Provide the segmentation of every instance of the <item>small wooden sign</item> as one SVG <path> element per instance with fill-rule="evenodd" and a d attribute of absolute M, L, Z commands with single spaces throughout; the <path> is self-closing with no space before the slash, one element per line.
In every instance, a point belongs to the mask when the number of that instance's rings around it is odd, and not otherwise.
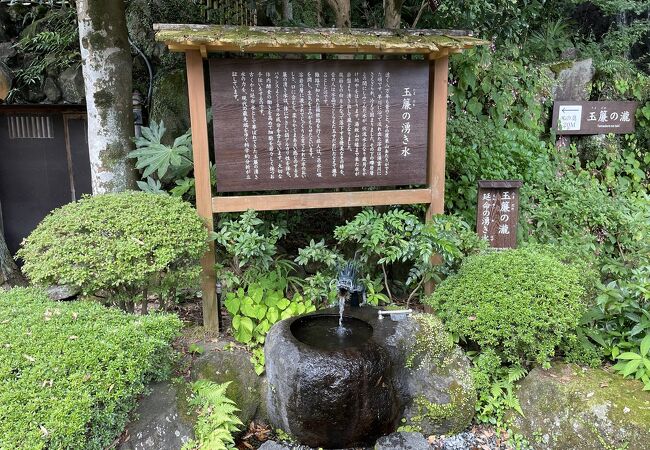
<path fill-rule="evenodd" d="M 516 238 L 519 213 L 519 189 L 522 185 L 521 181 L 514 180 L 490 181 L 482 180 L 478 182 L 477 234 L 488 241 L 491 247 L 500 249 L 507 248 L 516 248 Z"/>
<path fill-rule="evenodd" d="M 210 65 L 217 186 L 218 192 L 412 185 L 426 184 L 428 115 L 429 65 L 428 61 L 379 60 L 272 60 L 212 59 Z"/>
<path fill-rule="evenodd" d="M 552 127 L 558 135 L 589 135 L 613 133 L 618 134 L 633 133 L 635 129 L 635 115 L 638 103 L 631 101 L 559 101 L 554 103 Z"/>

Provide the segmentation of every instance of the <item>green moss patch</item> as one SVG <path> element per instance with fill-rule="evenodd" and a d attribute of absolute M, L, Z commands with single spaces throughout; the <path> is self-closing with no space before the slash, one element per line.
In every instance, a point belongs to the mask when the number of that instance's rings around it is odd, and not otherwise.
<path fill-rule="evenodd" d="M 110 445 L 124 428 L 130 411 L 150 380 L 164 378 L 170 371 L 171 341 L 181 328 L 181 321 L 174 315 L 134 316 L 90 302 L 51 302 L 41 290 L 19 288 L 0 295 L 0 448 L 61 449 L 103 449 Z"/>
<path fill-rule="evenodd" d="M 538 443 L 533 447 L 549 449 L 572 448 L 578 450 L 588 449 L 645 448 L 650 440 L 650 392 L 643 391 L 643 384 L 637 381 L 626 379 L 602 369 L 586 369 L 570 364 L 554 364 L 550 370 L 534 369 L 519 386 L 518 394 L 525 417 L 512 413 L 511 420 L 515 431 L 521 433 L 531 442 Z"/>
<path fill-rule="evenodd" d="M 409 368 L 416 369 L 421 365 L 423 358 L 431 358 L 441 361 L 442 365 L 446 365 L 444 358 L 452 353 L 454 348 L 453 339 L 445 329 L 441 321 L 435 316 L 428 314 L 419 314 L 414 316 L 414 318 L 418 325 L 418 331 L 415 337 L 415 342 L 411 351 L 407 356 L 406 365 Z"/>
<path fill-rule="evenodd" d="M 472 396 L 468 395 L 464 387 L 457 383 L 453 383 L 449 388 L 450 402 L 441 404 L 429 401 L 423 396 L 419 396 L 414 399 L 414 404 L 416 408 L 416 414 L 410 418 L 410 424 L 417 430 L 444 425 L 447 434 L 455 434 L 464 430 L 467 425 L 467 410 L 473 409 L 475 400 Z M 425 422 L 429 423 L 429 426 L 423 426 Z"/>

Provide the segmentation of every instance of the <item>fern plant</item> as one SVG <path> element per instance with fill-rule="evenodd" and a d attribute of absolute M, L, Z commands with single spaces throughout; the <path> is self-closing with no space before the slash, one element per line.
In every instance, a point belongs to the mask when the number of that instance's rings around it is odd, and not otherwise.
<path fill-rule="evenodd" d="M 513 410 L 523 415 L 519 400 L 516 394 L 515 383 L 520 380 L 528 373 L 523 366 L 516 364 L 509 366 L 502 365 L 502 359 L 492 348 L 479 353 L 475 351 L 466 352 L 473 362 L 472 373 L 478 396 L 476 406 L 477 418 L 479 422 L 488 423 L 501 427 L 505 426 L 504 417 L 507 412 Z"/>
<path fill-rule="evenodd" d="M 21 38 L 16 45 L 18 52 L 27 56 L 24 60 L 29 61 L 27 65 L 16 71 L 14 85 L 7 97 L 7 102 L 12 102 L 32 88 L 40 88 L 46 74 L 53 72 L 58 73 L 81 62 L 76 14 L 76 9 L 68 7 L 49 10 L 45 16 L 39 18 L 37 13 L 28 15 L 34 20 L 27 26 Z"/>
<path fill-rule="evenodd" d="M 239 410 L 233 401 L 225 395 L 230 382 L 219 384 L 206 380 L 199 380 L 192 384 L 193 394 L 189 401 L 189 405 L 198 409 L 198 417 L 195 427 L 195 439 L 188 442 L 183 446 L 181 450 L 236 450 L 233 434 L 238 431 L 243 424 L 236 414 Z"/>

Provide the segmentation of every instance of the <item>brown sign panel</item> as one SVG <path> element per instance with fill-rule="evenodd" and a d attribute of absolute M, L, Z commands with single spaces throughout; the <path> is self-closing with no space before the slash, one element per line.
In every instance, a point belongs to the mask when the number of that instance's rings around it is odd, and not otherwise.
<path fill-rule="evenodd" d="M 635 129 L 635 115 L 638 103 L 631 101 L 559 101 L 554 104 L 552 123 L 552 127 L 558 135 L 583 135 L 606 134 L 612 133 L 617 134 L 633 133 Z"/>
<path fill-rule="evenodd" d="M 503 181 L 479 181 L 477 216 L 477 234 L 488 241 L 492 248 L 516 248 L 516 236 L 519 213 L 519 192 L 522 182 L 514 180 L 505 180 Z"/>
<path fill-rule="evenodd" d="M 426 184 L 429 65 L 427 61 L 299 60 L 273 60 L 211 59 L 210 67 L 217 182 L 218 192 L 409 185 Z"/>

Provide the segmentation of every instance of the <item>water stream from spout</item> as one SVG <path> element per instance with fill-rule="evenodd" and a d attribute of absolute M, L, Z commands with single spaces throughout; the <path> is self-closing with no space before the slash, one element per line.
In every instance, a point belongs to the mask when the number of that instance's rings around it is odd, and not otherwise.
<path fill-rule="evenodd" d="M 339 296 L 339 325 L 336 333 L 340 335 L 345 334 L 346 330 L 344 326 L 343 325 L 343 316 L 345 305 L 345 296 Z"/>

